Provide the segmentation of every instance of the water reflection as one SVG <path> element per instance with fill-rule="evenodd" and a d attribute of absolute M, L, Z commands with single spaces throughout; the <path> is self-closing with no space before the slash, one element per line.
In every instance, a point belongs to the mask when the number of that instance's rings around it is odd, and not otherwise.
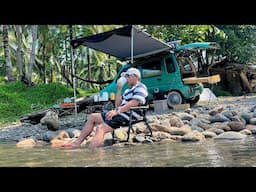
<path fill-rule="evenodd" d="M 247 137 L 247 139 L 239 141 L 229 141 L 225 140 L 215 141 L 209 139 L 204 143 L 183 143 L 143 144 L 132 146 L 128 145 L 120 146 L 115 146 L 93 149 L 91 149 L 84 147 L 74 149 L 52 148 L 49 146 L 30 148 L 17 148 L 14 143 L 0 143 L 0 166 L 3 167 L 244 167 L 242 166 L 251 167 L 256 166 L 256 141 L 255 137 Z"/>

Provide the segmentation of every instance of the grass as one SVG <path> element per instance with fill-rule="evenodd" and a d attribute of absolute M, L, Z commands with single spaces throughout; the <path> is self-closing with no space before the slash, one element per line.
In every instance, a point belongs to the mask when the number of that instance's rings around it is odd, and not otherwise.
<path fill-rule="evenodd" d="M 0 86 L 0 127 L 1 127 L 10 123 L 19 121 L 20 117 L 30 113 L 48 108 L 54 104 L 62 102 L 64 98 L 69 97 L 73 97 L 73 92 L 72 88 L 62 85 L 58 83 L 44 84 L 39 84 L 35 86 L 31 87 L 26 86 L 26 85 L 19 81 L 13 83 L 7 84 L 1 83 Z M 79 97 L 88 96 L 98 91 L 96 90 L 84 90 L 78 89 L 80 94 L 76 96 Z"/>

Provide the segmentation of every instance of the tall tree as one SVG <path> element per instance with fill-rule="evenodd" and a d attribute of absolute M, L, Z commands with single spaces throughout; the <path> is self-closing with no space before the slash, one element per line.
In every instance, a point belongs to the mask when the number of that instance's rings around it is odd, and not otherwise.
<path fill-rule="evenodd" d="M 22 59 L 23 61 L 22 56 L 22 29 L 20 25 L 16 25 L 15 28 L 16 26 L 17 43 L 17 65 L 19 70 L 19 74 L 20 80 L 23 75 L 23 66 Z"/>
<path fill-rule="evenodd" d="M 3 25 L 3 38 L 4 54 L 6 68 L 6 72 L 8 80 L 8 82 L 14 81 L 13 71 L 12 64 L 10 56 L 9 44 L 8 31 L 8 25 Z"/>
<path fill-rule="evenodd" d="M 30 86 L 32 81 L 32 76 L 33 68 L 35 61 L 35 51 L 37 40 L 37 30 L 38 26 L 37 25 L 33 25 L 32 28 L 32 47 L 30 55 L 30 62 L 28 67 L 28 71 L 27 78 L 29 82 Z"/>

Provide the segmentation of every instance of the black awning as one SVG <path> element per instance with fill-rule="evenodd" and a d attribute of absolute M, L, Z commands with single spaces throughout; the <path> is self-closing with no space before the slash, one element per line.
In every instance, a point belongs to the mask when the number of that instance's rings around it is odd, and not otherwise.
<path fill-rule="evenodd" d="M 129 60 L 131 57 L 131 32 L 133 28 L 133 59 L 139 58 L 150 55 L 159 53 L 164 51 L 168 51 L 172 49 L 171 46 L 153 37 L 149 34 L 140 30 L 136 27 L 132 25 L 127 26 L 102 33 L 77 39 L 71 40 L 71 44 L 73 48 L 77 48 L 78 46 L 83 45 L 88 47 L 116 57 L 122 60 Z"/>

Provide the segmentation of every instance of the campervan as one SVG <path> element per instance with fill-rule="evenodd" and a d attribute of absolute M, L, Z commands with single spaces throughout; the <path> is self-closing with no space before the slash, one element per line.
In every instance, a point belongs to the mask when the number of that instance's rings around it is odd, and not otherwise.
<path fill-rule="evenodd" d="M 191 54 L 204 49 L 216 49 L 219 47 L 217 43 L 213 42 L 200 42 L 177 46 L 177 42 L 166 43 L 155 38 L 149 34 L 130 24 L 129 26 L 90 36 L 72 40 L 71 44 L 73 48 L 83 45 L 116 57 L 120 60 L 126 63 L 117 74 L 112 82 L 101 90 L 94 98 L 96 102 L 109 100 L 113 102 L 115 94 L 117 90 L 117 81 L 120 77 L 121 73 L 126 71 L 129 67 L 135 67 L 139 69 L 141 73 L 141 81 L 147 86 L 149 93 L 149 102 L 156 100 L 166 100 L 169 107 L 179 104 L 186 103 L 193 105 L 198 102 L 203 89 L 203 82 L 209 82 L 211 83 L 220 81 L 218 77 L 197 78 L 197 72 L 195 64 L 191 58 Z M 125 84 L 123 91 L 128 87 Z"/>
<path fill-rule="evenodd" d="M 218 46 L 212 42 L 202 42 L 200 43 L 194 43 L 181 46 L 176 48 L 175 50 L 168 53 L 162 53 L 155 55 L 148 56 L 137 60 L 133 63 L 129 63 L 125 64 L 117 74 L 112 82 L 100 91 L 100 95 L 102 95 L 106 92 L 110 95 L 116 93 L 117 87 L 117 81 L 120 77 L 121 73 L 127 71 L 128 68 L 133 67 L 138 68 L 141 73 L 141 81 L 147 86 L 149 93 L 149 101 L 153 101 L 155 99 L 167 99 L 167 103 L 169 107 L 173 107 L 175 105 L 184 103 L 188 103 L 192 106 L 199 101 L 200 95 L 203 90 L 203 81 L 199 81 L 203 78 L 197 78 L 197 71 L 194 63 L 190 56 L 194 52 L 199 49 L 212 49 Z M 123 92 L 127 87 L 127 85 L 123 87 Z M 188 80 L 196 80 L 193 82 Z M 211 77 L 207 77 L 208 80 Z"/>

